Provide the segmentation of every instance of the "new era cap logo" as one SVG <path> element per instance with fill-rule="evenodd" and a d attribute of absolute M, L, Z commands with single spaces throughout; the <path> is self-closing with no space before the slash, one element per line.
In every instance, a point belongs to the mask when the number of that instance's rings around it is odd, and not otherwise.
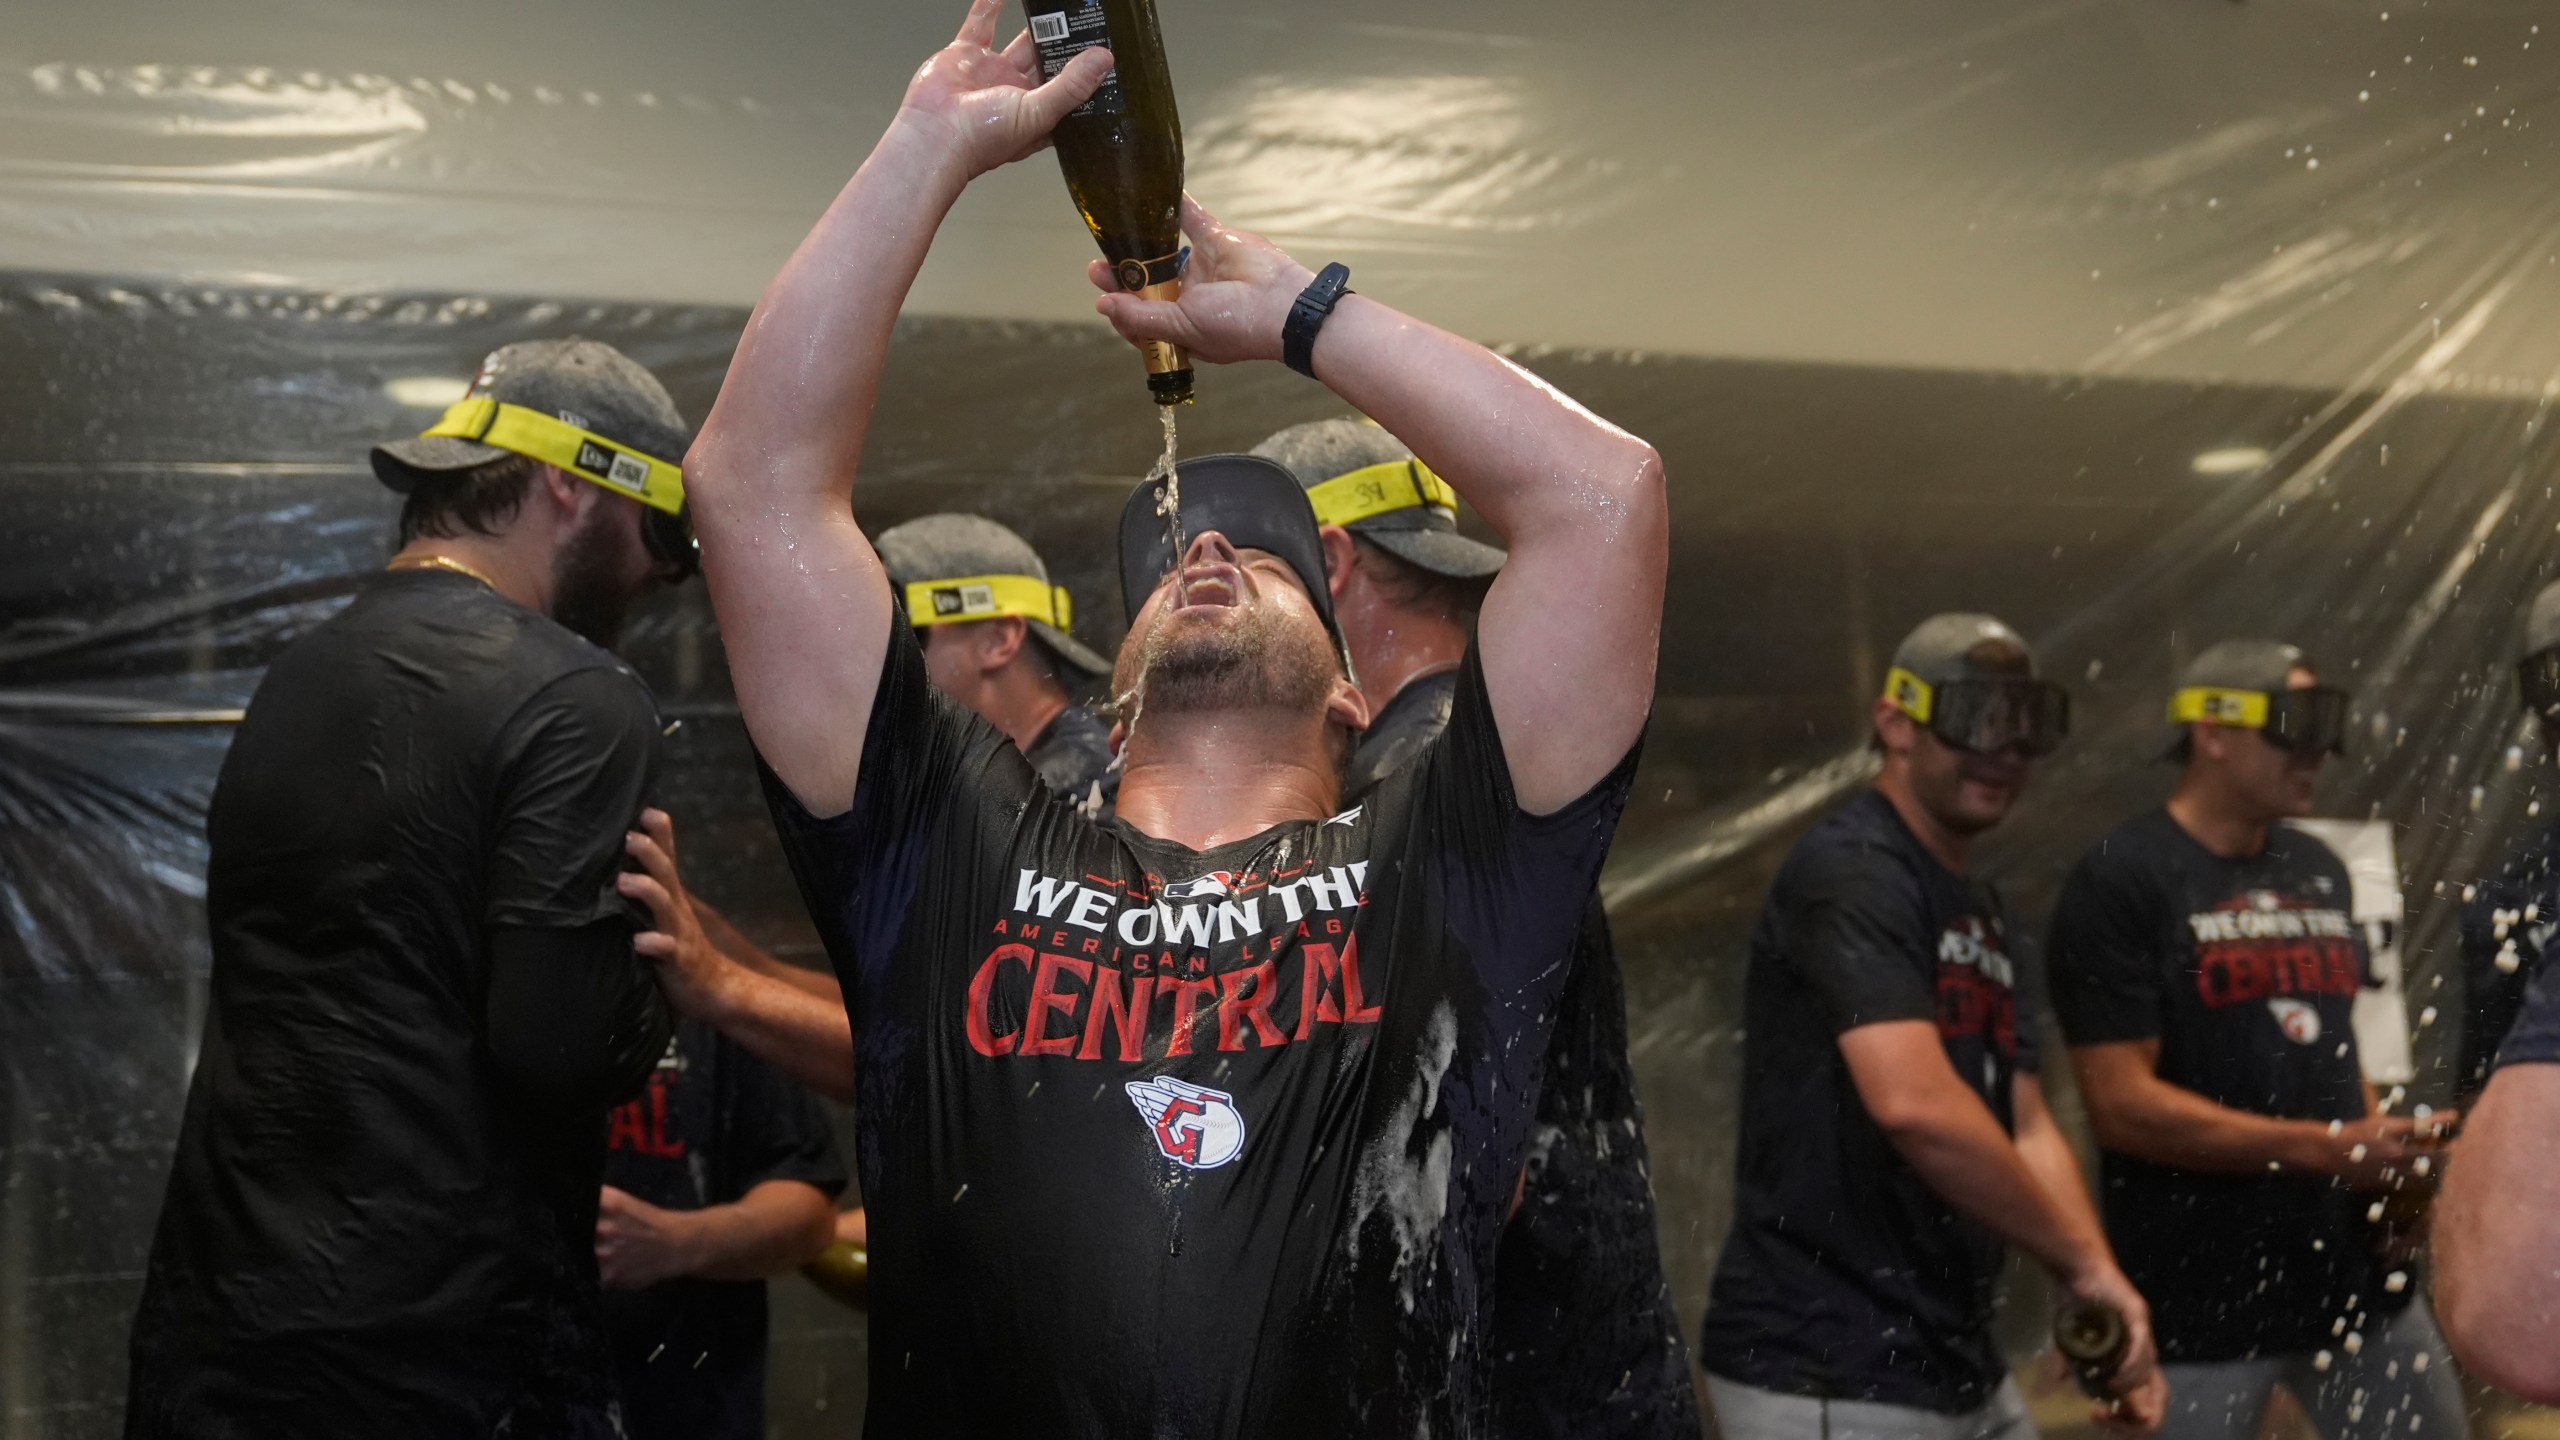
<path fill-rule="evenodd" d="M 993 613 L 997 606 L 991 588 L 983 583 L 935 588 L 932 593 L 932 602 L 935 615 L 942 616 Z"/>
<path fill-rule="evenodd" d="M 576 463 L 578 468 L 596 477 L 637 494 L 645 491 L 649 470 L 647 463 L 635 456 L 614 450 L 591 440 L 581 441 Z"/>
<path fill-rule="evenodd" d="M 1228 1093 L 1196 1086 L 1166 1075 L 1147 1080 L 1126 1082 L 1125 1089 L 1165 1157 L 1190 1170 L 1216 1169 L 1238 1158 L 1245 1140 L 1245 1121 Z"/>

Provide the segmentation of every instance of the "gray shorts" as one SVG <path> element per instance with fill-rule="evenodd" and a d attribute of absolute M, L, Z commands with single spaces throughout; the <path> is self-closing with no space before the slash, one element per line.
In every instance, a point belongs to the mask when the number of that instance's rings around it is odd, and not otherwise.
<path fill-rule="evenodd" d="M 2036 1440 L 2038 1433 L 2014 1380 L 2006 1380 L 1980 1409 L 1958 1415 L 1865 1401 L 1815 1398 L 1772 1392 L 1710 1375 L 1706 1377 L 1709 1399 L 1722 1440 Z"/>
<path fill-rule="evenodd" d="M 2253 1440 L 2276 1386 L 2290 1390 L 2324 1440 L 2456 1440 L 2467 1435 L 2465 1402 L 2450 1355 L 2424 1298 L 2415 1299 L 2402 1313 L 2365 1332 L 2360 1350 L 2350 1355 L 2341 1343 L 2330 1346 L 2327 1369 L 2317 1366 L 2316 1352 L 2228 1362 L 2167 1364 L 2163 1368 L 2171 1388 L 2168 1416 L 2157 1440 Z"/>

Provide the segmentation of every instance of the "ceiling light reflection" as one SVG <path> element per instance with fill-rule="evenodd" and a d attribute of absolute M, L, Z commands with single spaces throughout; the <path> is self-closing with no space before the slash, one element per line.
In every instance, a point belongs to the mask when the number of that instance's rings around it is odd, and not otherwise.
<path fill-rule="evenodd" d="M 2190 464 L 2193 472 L 2200 476 L 2220 478 L 2254 474 L 2266 468 L 2272 457 L 2267 448 L 2256 446 L 2234 446 L 2208 450 L 2197 455 Z"/>

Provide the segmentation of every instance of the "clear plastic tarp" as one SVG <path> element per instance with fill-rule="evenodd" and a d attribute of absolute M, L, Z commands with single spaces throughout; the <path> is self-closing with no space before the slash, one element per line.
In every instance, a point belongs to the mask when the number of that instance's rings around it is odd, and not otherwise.
<path fill-rule="evenodd" d="M 1221 6 L 1160 0 L 1199 197 L 1227 218 L 1353 268 L 1360 289 L 1494 342 L 1664 451 L 1675 485 L 1675 569 L 1656 723 L 1611 877 L 1670 1267 L 1692 1330 L 1727 1213 L 1742 943 L 1785 844 L 1864 777 L 1864 705 L 1899 634 L 1934 609 L 1989 608 L 2025 630 L 2075 692 L 2076 732 L 1987 851 L 2023 932 L 2038 933 L 2060 873 L 2097 834 L 2166 791 L 2158 714 L 2175 663 L 2229 634 L 2281 633 L 2358 693 L 2356 744 L 2323 786 L 2322 813 L 2392 827 L 2414 1089 L 2441 1097 L 2459 1002 L 2452 910 L 2552 794 L 2550 759 L 2507 680 L 2522 601 L 2560 566 L 2560 467 L 2548 419 L 2560 382 L 2560 15 L 2523 0 L 1830 0 L 1784 7 L 1426 1 Z M 115 1434 L 125 1333 L 201 1015 L 203 808 L 228 732 L 265 662 L 387 555 L 392 503 L 363 469 L 366 443 L 422 427 L 494 344 L 573 331 L 615 342 L 658 370 L 698 421 L 753 295 L 868 146 L 912 67 L 957 19 L 940 5 L 246 4 L 39 3 L 0 26 L 0 1088 L 0 1437 Z M 903 324 L 863 483 L 867 520 L 977 507 L 1026 531 L 1096 623 L 1111 622 L 1110 518 L 1159 441 L 1131 356 L 1088 315 L 1084 237 L 1047 162 L 1034 160 L 964 200 Z M 675 717 L 670 794 L 703 893 L 785 950 L 809 942 L 755 789 L 711 618 L 697 589 L 658 601 L 627 646 Z M 788 1434 L 843 1434 L 859 1411 L 860 1323 L 791 1282 L 778 1288 L 775 1421 Z M 1270 369 L 1204 373 L 1184 450 L 1232 449 L 1335 407 L 1313 385 Z"/>

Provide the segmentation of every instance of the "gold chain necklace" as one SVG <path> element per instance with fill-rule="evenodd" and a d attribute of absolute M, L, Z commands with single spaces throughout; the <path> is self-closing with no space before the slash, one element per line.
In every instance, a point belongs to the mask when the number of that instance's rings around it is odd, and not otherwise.
<path fill-rule="evenodd" d="M 464 575 L 485 585 L 495 592 L 499 589 L 495 581 L 481 571 L 463 562 L 441 554 L 423 554 L 415 556 L 395 557 L 385 568 L 390 570 L 443 569 Z"/>

